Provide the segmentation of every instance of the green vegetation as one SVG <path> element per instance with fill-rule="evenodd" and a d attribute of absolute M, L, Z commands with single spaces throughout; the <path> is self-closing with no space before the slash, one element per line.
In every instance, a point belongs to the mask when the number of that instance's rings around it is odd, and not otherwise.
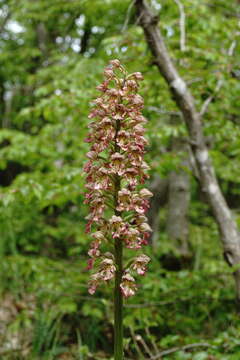
<path fill-rule="evenodd" d="M 135 13 L 135 9 L 129 0 L 0 0 L 0 113 L 0 271 L 1 275 L 0 336 L 0 359 L 7 360 L 74 360 L 90 360 L 111 359 L 113 344 L 113 303 L 111 286 L 102 286 L 93 297 L 88 294 L 89 273 L 86 268 L 90 238 L 85 232 L 87 208 L 83 203 L 85 177 L 83 170 L 89 145 L 83 141 L 88 131 L 88 113 L 97 94 L 95 87 L 102 81 L 102 70 L 110 59 L 118 58 L 130 72 L 141 71 L 144 76 L 140 91 L 145 100 L 144 114 L 148 120 L 146 135 L 150 143 L 145 159 L 151 167 L 151 177 L 147 185 L 154 193 L 159 201 L 150 219 L 154 229 L 152 242 L 146 251 L 151 260 L 147 274 L 141 280 L 137 294 L 124 302 L 125 359 L 161 359 L 156 354 L 169 350 L 162 358 L 169 360 L 240 360 L 239 319 L 232 270 L 224 261 L 217 227 L 193 166 L 182 165 L 187 151 L 173 148 L 179 138 L 187 139 L 187 131 L 169 89 L 157 70 Z M 186 17 L 186 50 L 180 51 L 179 8 L 174 0 L 151 0 L 150 4 L 160 16 L 160 26 L 173 60 L 195 97 L 198 111 L 206 100 L 212 97 L 203 120 L 204 130 L 210 153 L 221 188 L 236 220 L 240 224 L 240 138 L 239 23 L 240 1 L 206 0 L 181 0 Z M 182 251 L 181 239 L 172 239 L 166 226 L 169 218 L 169 185 L 160 196 L 153 185 L 157 178 L 168 182 L 171 174 L 183 172 L 189 176 L 191 200 L 187 210 L 187 252 Z"/>

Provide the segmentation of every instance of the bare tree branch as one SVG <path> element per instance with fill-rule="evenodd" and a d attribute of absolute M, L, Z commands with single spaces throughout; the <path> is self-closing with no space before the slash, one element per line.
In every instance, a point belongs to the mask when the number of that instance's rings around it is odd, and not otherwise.
<path fill-rule="evenodd" d="M 185 137 L 182 136 L 172 137 L 171 144 L 171 151 L 177 155 L 182 153 L 181 161 L 178 167 L 170 172 L 169 177 L 168 209 L 167 215 L 166 226 L 167 234 L 169 238 L 174 245 L 176 249 L 181 256 L 181 261 L 183 262 L 191 257 L 191 252 L 189 242 L 189 228 L 188 213 L 191 196 L 190 167 L 189 150 L 188 151 L 189 145 L 187 142 Z M 179 117 L 173 116 L 171 118 L 171 122 L 176 124 L 179 120 Z"/>
<path fill-rule="evenodd" d="M 201 117 L 206 113 L 209 105 L 214 99 L 216 94 L 221 88 L 223 84 L 223 80 L 221 79 L 220 78 L 217 82 L 217 84 L 214 91 L 212 95 L 208 97 L 202 106 L 200 113 Z M 234 39 L 231 44 L 227 52 L 227 54 L 229 57 L 233 56 L 235 48 L 236 48 L 237 44 L 237 43 L 236 39 Z M 240 32 L 236 32 L 235 35 L 238 36 L 240 35 Z"/>
<path fill-rule="evenodd" d="M 7 14 L 3 19 L 0 25 L 0 33 L 4 30 L 5 26 L 10 18 L 11 14 L 9 11 Z"/>
<path fill-rule="evenodd" d="M 209 348 L 210 347 L 214 348 L 215 347 L 207 343 L 194 343 L 192 344 L 187 345 L 180 347 L 175 347 L 171 349 L 166 350 L 161 352 L 156 355 L 155 355 L 148 360 L 157 360 L 162 358 L 163 356 L 168 355 L 175 352 L 179 351 L 183 351 L 192 349 L 198 347 L 205 347 Z"/>
<path fill-rule="evenodd" d="M 131 12 L 133 8 L 134 4 L 134 0 L 132 1 L 131 2 L 127 10 L 126 17 L 122 28 L 121 31 L 123 34 L 126 31 L 129 23 Z"/>
<path fill-rule="evenodd" d="M 220 78 L 217 82 L 217 84 L 214 91 L 212 95 L 208 97 L 202 106 L 200 113 L 201 117 L 206 113 L 209 105 L 214 99 L 216 94 L 221 88 L 223 84 L 223 80 L 221 79 Z M 227 52 L 227 54 L 229 57 L 233 56 L 235 48 L 236 48 L 237 44 L 237 43 L 236 39 L 234 39 L 231 44 Z M 240 32 L 236 32 L 235 35 L 238 36 L 240 35 Z"/>
<path fill-rule="evenodd" d="M 38 46 L 42 53 L 44 57 L 47 57 L 47 49 L 48 33 L 47 29 L 44 23 L 43 22 L 39 22 L 36 27 L 36 31 L 38 42 Z"/>
<path fill-rule="evenodd" d="M 141 344 L 145 351 L 150 357 L 151 358 L 155 357 L 154 356 L 151 351 L 147 344 L 144 340 L 141 335 L 136 335 L 136 339 L 140 344 L 141 342 Z"/>
<path fill-rule="evenodd" d="M 216 94 L 221 88 L 223 84 L 223 80 L 221 79 L 219 79 L 217 83 L 216 87 L 213 94 L 206 99 L 201 108 L 200 113 L 201 118 L 207 111 L 209 105 L 213 100 L 215 98 Z"/>
<path fill-rule="evenodd" d="M 136 335 L 132 327 L 129 327 L 131 335 L 132 338 L 135 346 L 135 348 L 139 356 L 139 359 L 144 359 L 144 355 L 141 350 L 138 344 L 137 340 Z"/>
<path fill-rule="evenodd" d="M 180 14 L 179 24 L 180 28 L 180 50 L 184 52 L 186 49 L 186 36 L 185 23 L 186 17 L 183 4 L 182 4 L 180 0 L 174 0 L 175 2 L 178 6 Z"/>
<path fill-rule="evenodd" d="M 154 338 L 151 334 L 148 327 L 146 327 L 145 330 L 145 332 L 149 340 L 150 341 L 153 348 L 156 354 L 158 353 L 158 348 L 156 342 Z"/>
<path fill-rule="evenodd" d="M 158 233 L 160 221 L 159 214 L 160 209 L 167 201 L 168 186 L 169 180 L 166 176 L 166 178 L 162 178 L 157 175 L 155 175 L 150 185 L 150 188 L 153 194 L 153 196 L 150 201 L 150 206 L 149 210 L 147 214 L 149 222 L 149 224 L 153 230 L 151 236 L 149 240 L 151 241 L 153 249 L 153 251 L 155 251 L 157 247 Z"/>
<path fill-rule="evenodd" d="M 163 110 L 163 109 L 152 106 L 148 106 L 150 107 L 147 107 L 147 110 L 155 112 L 159 114 L 168 115 L 181 116 L 181 112 L 171 111 Z"/>
<path fill-rule="evenodd" d="M 237 42 L 236 40 L 233 40 L 229 48 L 228 52 L 228 56 L 233 56 L 235 48 L 236 48 Z"/>
<path fill-rule="evenodd" d="M 82 54 L 83 54 L 87 51 L 91 35 L 91 23 L 89 19 L 87 18 L 85 19 L 84 28 L 84 33 L 81 39 L 80 49 L 79 53 Z"/>
<path fill-rule="evenodd" d="M 234 54 L 235 49 L 237 45 L 237 41 L 238 40 L 234 39 L 231 44 L 229 48 L 227 53 L 229 57 L 233 56 Z M 235 34 L 236 38 L 238 36 L 240 36 L 240 32 L 238 30 Z"/>
<path fill-rule="evenodd" d="M 209 7 L 214 9 L 218 9 L 218 8 L 222 10 L 222 14 L 227 17 L 233 17 L 240 18 L 240 13 L 237 11 L 234 12 L 226 10 L 224 5 L 222 4 L 218 1 L 215 2 L 215 3 L 211 0 L 211 2 L 205 4 Z"/>

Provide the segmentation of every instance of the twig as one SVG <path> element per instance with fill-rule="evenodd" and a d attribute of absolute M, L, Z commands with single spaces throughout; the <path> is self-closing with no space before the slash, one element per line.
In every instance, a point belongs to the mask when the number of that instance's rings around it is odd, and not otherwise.
<path fill-rule="evenodd" d="M 203 116 L 206 112 L 209 105 L 211 103 L 215 96 L 218 91 L 219 91 L 223 84 L 223 80 L 219 79 L 217 83 L 216 87 L 213 94 L 209 97 L 206 100 L 203 104 L 200 112 L 200 116 Z M 237 44 L 237 42 L 235 38 L 230 45 L 229 50 L 228 48 L 227 54 L 229 57 L 233 56 L 235 48 L 236 48 Z M 240 33 L 238 32 L 237 31 L 235 35 L 239 35 Z"/>
<path fill-rule="evenodd" d="M 126 17 L 123 25 L 121 31 L 123 33 L 125 32 L 128 26 L 130 18 L 130 15 L 135 2 L 134 0 L 132 1 L 131 2 L 127 10 Z"/>
<path fill-rule="evenodd" d="M 198 78 L 194 78 L 190 80 L 188 80 L 186 81 L 187 85 L 190 85 L 197 82 L 203 81 L 203 78 L 197 77 Z"/>
<path fill-rule="evenodd" d="M 221 79 L 219 79 L 217 83 L 216 87 L 213 94 L 207 98 L 203 104 L 201 109 L 200 111 L 200 115 L 201 117 L 205 114 L 210 103 L 211 103 L 215 96 L 218 91 L 219 91 L 223 84 L 223 80 Z"/>
<path fill-rule="evenodd" d="M 228 56 L 231 56 L 229 57 L 233 56 L 235 48 L 236 48 L 237 42 L 236 40 L 233 40 L 228 50 Z"/>
<path fill-rule="evenodd" d="M 153 335 L 152 337 L 148 327 L 146 327 L 145 331 L 149 339 L 150 340 L 154 350 L 157 355 L 158 351 L 158 348 L 156 343 L 153 337 Z"/>
<path fill-rule="evenodd" d="M 132 327 L 129 327 L 132 338 L 137 352 L 139 356 L 139 359 L 144 359 L 144 356 L 137 342 L 135 333 Z"/>
<path fill-rule="evenodd" d="M 0 32 L 2 32 L 4 30 L 5 26 L 10 18 L 11 14 L 9 11 L 2 21 L 0 25 Z"/>
<path fill-rule="evenodd" d="M 150 349 L 144 340 L 141 335 L 136 335 L 136 340 L 141 343 L 145 351 L 150 357 L 150 358 L 154 356 L 151 351 Z"/>
<path fill-rule="evenodd" d="M 224 9 L 225 10 L 224 5 L 225 7 L 225 4 L 223 5 L 216 3 L 212 3 L 212 1 L 208 3 L 206 3 L 206 6 L 217 9 L 220 8 L 222 11 L 222 14 L 222 15 L 230 17 L 228 16 L 230 16 L 238 18 L 240 18 L 240 13 L 236 12 L 226 11 L 223 11 Z"/>
<path fill-rule="evenodd" d="M 150 107 L 147 107 L 147 110 L 156 112 L 157 113 L 167 115 L 174 115 L 181 116 L 181 112 L 173 111 L 162 110 L 162 109 L 152 106 L 148 106 Z"/>
<path fill-rule="evenodd" d="M 235 38 L 230 45 L 230 46 L 227 52 L 227 55 L 230 57 L 234 55 L 234 51 L 237 45 L 237 41 Z M 240 36 L 240 32 L 238 31 L 236 31 L 234 35 L 237 37 L 238 36 Z"/>
<path fill-rule="evenodd" d="M 183 53 L 186 49 L 186 36 L 185 23 L 186 17 L 183 4 L 182 4 L 180 0 L 174 0 L 175 2 L 178 6 L 180 14 L 179 24 L 180 28 L 180 49 Z"/>
<path fill-rule="evenodd" d="M 215 347 L 207 343 L 194 343 L 192 344 L 187 345 L 180 347 L 176 347 L 163 351 L 152 357 L 148 360 L 157 360 L 166 355 L 168 355 L 175 352 L 179 351 L 183 351 L 192 349 L 196 347 L 210 347 L 215 348 Z"/>

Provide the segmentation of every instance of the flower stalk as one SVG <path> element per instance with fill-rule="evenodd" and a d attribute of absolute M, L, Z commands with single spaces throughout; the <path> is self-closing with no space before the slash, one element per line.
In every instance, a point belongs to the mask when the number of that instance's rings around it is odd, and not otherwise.
<path fill-rule="evenodd" d="M 123 297 L 120 286 L 121 285 L 123 269 L 123 245 L 121 239 L 117 239 L 115 242 L 115 257 L 116 269 L 115 278 L 114 301 L 114 360 L 123 360 Z"/>
<path fill-rule="evenodd" d="M 123 270 L 123 244 L 121 238 L 117 238 L 114 245 L 116 270 L 115 277 L 114 300 L 114 360 L 123 360 L 123 298 L 120 286 L 121 285 Z M 117 217 L 121 215 L 121 211 L 117 210 L 118 204 L 118 195 L 121 188 L 121 179 L 119 175 L 115 175 L 114 188 L 114 205 L 115 209 L 114 212 Z M 117 139 L 119 130 L 121 125 L 119 119 L 116 122 L 116 131 L 114 139 L 114 143 L 115 153 L 119 153 L 120 149 L 117 143 Z"/>
<path fill-rule="evenodd" d="M 112 60 L 104 71 L 104 81 L 96 88 L 102 93 L 94 102 L 95 106 L 88 117 L 97 119 L 89 124 L 90 131 L 86 141 L 92 144 L 87 156 L 89 160 L 84 166 L 84 170 L 87 174 L 87 182 L 86 186 L 88 190 L 85 201 L 90 207 L 90 213 L 87 218 L 86 232 L 91 233 L 93 225 L 96 231 L 92 233 L 93 240 L 90 245 L 88 267 L 89 271 L 94 268 L 98 270 L 90 276 L 89 293 L 94 294 L 100 283 L 106 283 L 115 278 L 114 299 L 114 360 L 123 360 L 123 297 L 127 298 L 134 295 L 137 289 L 134 274 L 144 275 L 150 258 L 142 253 L 132 258 L 127 257 L 127 266 L 124 267 L 123 250 L 133 249 L 135 254 L 146 244 L 151 230 L 144 215 L 149 206 L 148 198 L 152 196 L 151 192 L 142 187 L 147 177 L 148 167 L 143 158 L 145 152 L 144 148 L 147 142 L 144 136 L 145 130 L 143 126 L 146 120 L 141 113 L 143 106 L 143 98 L 137 94 L 139 83 L 143 78 L 141 73 L 128 74 L 118 60 Z M 110 245 L 113 241 L 114 249 L 113 253 L 109 252 Z M 104 246 L 108 251 L 103 252 Z"/>

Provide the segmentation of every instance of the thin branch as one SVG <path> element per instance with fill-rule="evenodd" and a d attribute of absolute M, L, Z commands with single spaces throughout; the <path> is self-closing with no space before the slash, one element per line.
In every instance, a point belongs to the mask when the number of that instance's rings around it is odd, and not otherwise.
<path fill-rule="evenodd" d="M 192 344 L 187 345 L 180 347 L 176 347 L 163 351 L 152 357 L 148 360 L 157 360 L 166 355 L 172 354 L 172 353 L 180 351 L 184 351 L 192 349 L 196 347 L 204 347 L 208 348 L 210 347 L 215 348 L 215 347 L 207 343 L 194 343 Z"/>
<path fill-rule="evenodd" d="M 203 81 L 203 78 L 197 77 L 198 78 L 194 78 L 190 80 L 188 80 L 186 81 L 187 85 L 190 85 L 197 82 Z"/>
<path fill-rule="evenodd" d="M 200 112 L 200 116 L 202 117 L 207 111 L 209 105 L 213 100 L 215 98 L 216 94 L 221 88 L 223 84 L 223 80 L 221 79 L 219 79 L 216 86 L 214 91 L 212 95 L 207 98 L 203 104 L 201 109 Z"/>
<path fill-rule="evenodd" d="M 151 340 L 151 343 L 156 354 L 158 353 L 158 348 L 156 343 L 153 337 L 150 332 L 148 327 L 146 327 L 145 330 L 146 334 L 149 339 L 150 342 Z"/>
<path fill-rule="evenodd" d="M 180 0 L 174 0 L 175 2 L 178 6 L 180 14 L 179 24 L 180 28 L 180 49 L 183 53 L 186 49 L 186 34 L 185 25 L 186 17 L 183 4 L 182 4 Z"/>
<path fill-rule="evenodd" d="M 136 335 L 136 340 L 141 343 L 141 344 L 143 347 L 145 351 L 150 357 L 150 358 L 154 357 L 154 356 L 151 351 L 150 349 L 144 340 L 141 335 Z"/>
<path fill-rule="evenodd" d="M 237 42 L 236 40 L 233 40 L 228 50 L 228 56 L 231 56 L 229 57 L 233 56 L 235 48 L 236 48 Z"/>
<path fill-rule="evenodd" d="M 4 30 L 5 26 L 10 18 L 11 14 L 9 11 L 2 21 L 0 25 L 0 33 Z"/>
<path fill-rule="evenodd" d="M 229 50 L 228 48 L 227 55 L 230 57 L 232 57 L 234 54 L 235 49 L 237 45 L 237 41 L 235 38 L 230 45 Z M 237 37 L 238 36 L 240 36 L 240 32 L 238 31 L 233 34 Z"/>
<path fill-rule="evenodd" d="M 181 112 L 173 111 L 169 111 L 158 108 L 153 106 L 150 106 L 146 108 L 147 110 L 155 112 L 160 114 L 169 115 L 181 116 L 182 115 Z"/>
<path fill-rule="evenodd" d="M 132 327 L 129 327 L 131 335 L 132 338 L 137 352 L 139 356 L 139 359 L 144 359 L 144 355 L 141 350 L 137 342 L 136 335 Z"/>
<path fill-rule="evenodd" d="M 212 1 L 208 3 L 205 5 L 211 8 L 218 9 L 218 8 L 221 9 L 222 13 L 222 15 L 223 15 L 227 17 L 231 16 L 232 17 L 240 18 L 240 13 L 236 12 L 232 12 L 227 10 L 226 12 L 226 10 L 224 6 L 226 6 L 224 5 L 226 4 L 222 5 L 218 3 L 212 3 Z"/>
<path fill-rule="evenodd" d="M 216 87 L 213 94 L 207 98 L 205 102 L 203 104 L 200 113 L 201 118 L 206 112 L 209 105 L 213 100 L 216 94 L 221 88 L 223 84 L 223 80 L 219 79 L 217 83 Z M 237 44 L 237 42 L 235 38 L 230 45 L 229 50 L 228 48 L 227 54 L 229 57 L 233 56 L 235 48 L 236 48 Z M 240 33 L 238 32 L 237 31 L 235 35 L 238 36 Z"/>
<path fill-rule="evenodd" d="M 121 33 L 124 33 L 127 29 L 129 22 L 132 9 L 134 5 L 135 1 L 134 0 L 132 1 L 131 2 L 127 10 L 126 17 L 123 25 L 121 31 Z"/>

